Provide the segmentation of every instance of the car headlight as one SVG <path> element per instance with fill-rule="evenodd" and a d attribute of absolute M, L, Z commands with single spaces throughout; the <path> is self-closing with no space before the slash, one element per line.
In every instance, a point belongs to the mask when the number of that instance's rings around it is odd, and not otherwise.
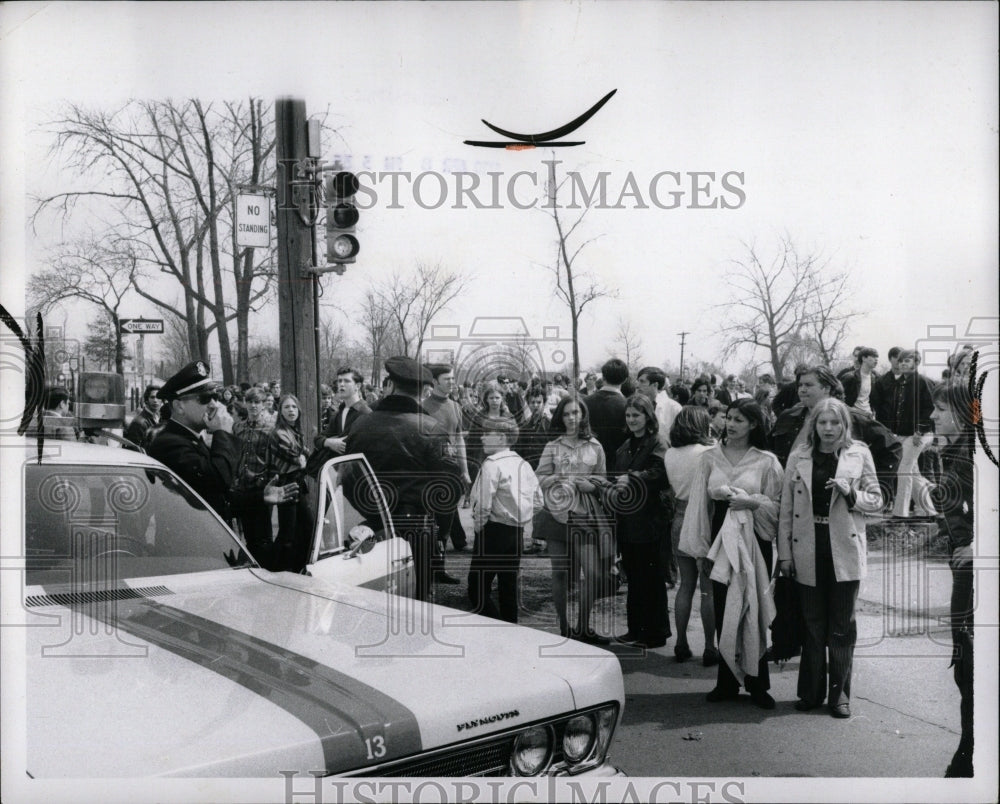
<path fill-rule="evenodd" d="M 572 717 L 565 721 L 557 731 L 561 736 L 562 756 L 555 759 L 548 772 L 576 774 L 600 765 L 605 761 L 618 717 L 618 704 L 609 703 Z"/>
<path fill-rule="evenodd" d="M 563 734 L 562 747 L 566 760 L 571 763 L 578 763 L 587 758 L 593 745 L 596 734 L 595 722 L 590 715 L 579 715 L 567 721 Z"/>
<path fill-rule="evenodd" d="M 544 726 L 535 726 L 520 732 L 515 741 L 512 756 L 512 764 L 516 773 L 523 776 L 533 776 L 539 774 L 546 766 L 551 758 L 553 743 L 551 730 Z"/>
<path fill-rule="evenodd" d="M 600 708 L 595 714 L 597 725 L 596 743 L 594 754 L 600 757 L 602 762 L 607 753 L 613 735 L 618 713 L 617 706 Z"/>

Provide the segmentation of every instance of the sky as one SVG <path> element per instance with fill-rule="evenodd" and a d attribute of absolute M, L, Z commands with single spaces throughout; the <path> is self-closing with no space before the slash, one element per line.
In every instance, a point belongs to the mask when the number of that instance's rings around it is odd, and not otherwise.
<path fill-rule="evenodd" d="M 341 156 L 352 169 L 436 171 L 450 183 L 442 207 L 425 210 L 404 181 L 398 209 L 388 208 L 388 184 L 375 184 L 379 199 L 360 221 L 361 256 L 344 277 L 324 277 L 324 313 L 347 325 L 369 280 L 377 281 L 423 260 L 470 276 L 470 290 L 437 321 L 468 330 L 476 316 L 523 316 L 532 334 L 552 325 L 568 336 L 569 316 L 552 294 L 553 222 L 541 209 L 517 209 L 504 197 L 500 209 L 455 208 L 454 170 L 501 173 L 501 188 L 520 170 L 544 177 L 553 154 L 563 171 L 577 171 L 587 187 L 606 171 L 611 207 L 630 175 L 643 198 L 626 197 L 622 208 L 590 209 L 579 230 L 580 240 L 597 238 L 582 251 L 577 265 L 618 296 L 593 302 L 584 315 L 580 346 L 584 365 L 599 364 L 613 347 L 620 320 L 640 335 L 644 363 L 679 362 L 679 332 L 687 331 L 686 359 L 713 359 L 719 351 L 725 269 L 751 241 L 768 254 L 780 235 L 788 235 L 802 251 L 828 256 L 831 268 L 851 270 L 856 318 L 849 340 L 885 350 L 925 338 L 928 326 L 966 328 L 969 316 L 997 314 L 997 132 L 996 7 L 992 4 L 807 4 L 555 3 L 389 4 L 10 4 L 4 8 L 4 136 L 25 159 L 16 173 L 5 167 L 5 186 L 32 196 L 74 180 L 45 154 L 51 142 L 43 126 L 67 100 L 104 109 L 133 98 L 303 98 L 309 115 L 325 115 L 342 137 L 324 157 Z M 587 140 L 581 147 L 510 152 L 463 146 L 463 139 L 498 139 L 479 120 L 524 133 L 551 129 L 577 116 L 613 88 L 618 94 L 570 139 Z M 9 261 L 31 271 L 62 232 L 54 220 L 23 239 L 24 259 Z M 650 181 L 665 170 L 680 174 L 684 193 L 677 209 L 657 209 L 649 195 Z M 276 336 L 276 303 L 254 322 L 254 333 Z M 521 204 L 543 200 L 525 177 L 514 179 Z M 706 196 L 691 192 L 692 172 L 715 173 Z M 441 196 L 437 177 L 419 184 L 425 207 Z M 131 316 L 159 317 L 155 307 L 136 296 Z M 721 197 L 737 209 L 691 209 Z M 742 198 L 719 187 L 724 173 L 742 189 Z M 69 334 L 86 316 L 66 315 Z M 16 238 L 12 208 L 4 234 Z"/>

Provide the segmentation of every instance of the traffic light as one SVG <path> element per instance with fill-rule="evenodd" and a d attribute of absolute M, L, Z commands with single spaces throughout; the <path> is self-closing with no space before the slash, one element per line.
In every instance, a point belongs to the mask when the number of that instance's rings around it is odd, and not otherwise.
<path fill-rule="evenodd" d="M 354 233 L 359 217 L 359 211 L 351 200 L 359 188 L 359 181 L 355 174 L 345 171 L 341 171 L 326 177 L 326 224 L 327 262 L 339 265 L 354 263 L 359 250 L 359 243 Z"/>

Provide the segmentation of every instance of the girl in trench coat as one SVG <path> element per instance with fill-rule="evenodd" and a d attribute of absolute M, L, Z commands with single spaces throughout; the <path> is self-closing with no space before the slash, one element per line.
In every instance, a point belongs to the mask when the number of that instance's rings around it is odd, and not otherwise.
<path fill-rule="evenodd" d="M 805 623 L 805 636 L 798 679 L 796 710 L 810 711 L 827 701 L 831 715 L 840 718 L 850 717 L 851 675 L 856 634 L 855 608 L 860 584 L 866 573 L 866 515 L 878 513 L 884 505 L 869 447 L 852 439 L 850 413 L 844 402 L 828 397 L 814 405 L 807 423 L 807 441 L 790 453 L 785 472 L 778 527 L 779 572 L 796 580 Z"/>

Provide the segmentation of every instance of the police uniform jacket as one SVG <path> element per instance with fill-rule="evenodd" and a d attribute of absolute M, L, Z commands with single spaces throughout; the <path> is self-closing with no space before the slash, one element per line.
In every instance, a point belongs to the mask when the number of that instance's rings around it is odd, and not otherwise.
<path fill-rule="evenodd" d="M 435 507 L 443 506 L 453 497 L 457 500 L 460 488 L 457 463 L 444 455 L 448 436 L 440 424 L 411 397 L 395 394 L 383 398 L 371 414 L 359 417 L 347 433 L 347 452 L 364 454 L 382 483 L 388 487 L 387 498 L 391 515 L 396 516 L 432 514 Z"/>
<path fill-rule="evenodd" d="M 866 575 L 866 516 L 877 513 L 882 509 L 883 501 L 870 450 L 863 444 L 856 441 L 843 450 L 838 459 L 837 476 L 856 478 L 851 482 L 856 490 L 852 507 L 844 496 L 838 493 L 832 494 L 828 524 L 835 577 L 838 582 L 861 580 Z M 779 510 L 778 543 L 779 560 L 792 560 L 796 582 L 809 586 L 816 586 L 816 549 L 815 524 L 812 497 L 813 464 L 812 449 L 807 445 L 801 445 L 788 458 Z"/>
<path fill-rule="evenodd" d="M 170 418 L 162 430 L 149 445 L 148 453 L 171 469 L 193 488 L 224 520 L 230 517 L 227 496 L 236 474 L 240 453 L 239 439 L 227 432 L 218 431 L 213 434 L 211 449 L 197 434 Z"/>

